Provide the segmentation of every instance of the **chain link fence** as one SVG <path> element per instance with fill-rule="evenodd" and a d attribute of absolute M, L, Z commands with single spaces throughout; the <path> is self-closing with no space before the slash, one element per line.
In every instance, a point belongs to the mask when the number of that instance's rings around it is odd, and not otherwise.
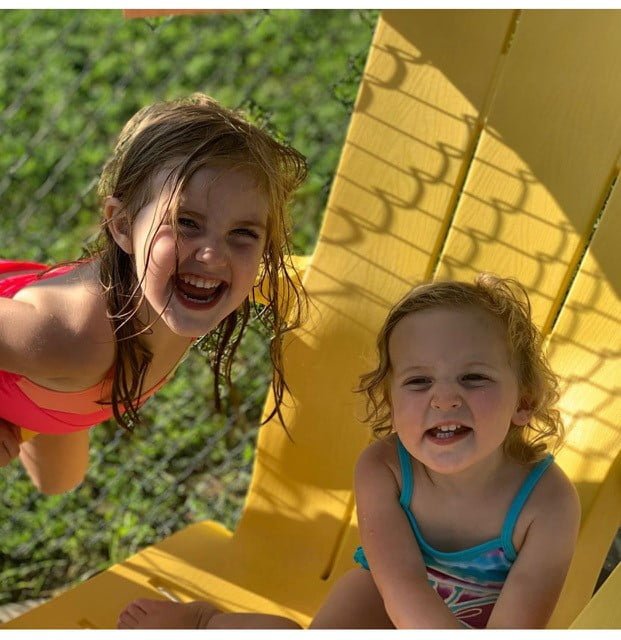
<path fill-rule="evenodd" d="M 376 11 L 251 11 L 238 13 L 200 14 L 128 20 L 117 10 L 0 10 L 0 128 L 3 152 L 0 156 L 0 193 L 4 204 L 0 220 L 0 256 L 53 262 L 76 258 L 97 229 L 98 209 L 94 188 L 101 168 L 122 125 L 140 106 L 202 90 L 230 107 L 242 107 L 254 121 L 262 123 L 307 155 L 311 172 L 292 209 L 295 251 L 311 252 L 339 156 L 377 15 Z M 1 471 L 0 538 L 0 604 L 48 597 L 59 589 L 78 582 L 192 522 L 209 518 L 233 528 L 240 514 L 251 471 L 257 426 L 269 381 L 267 341 L 255 322 L 248 331 L 235 367 L 241 401 L 220 416 L 213 413 L 210 372 L 198 348 L 191 351 L 175 377 L 142 411 L 144 424 L 130 437 L 110 422 L 91 430 L 91 462 L 86 482 L 68 495 L 45 497 L 33 489 L 17 461 Z"/>

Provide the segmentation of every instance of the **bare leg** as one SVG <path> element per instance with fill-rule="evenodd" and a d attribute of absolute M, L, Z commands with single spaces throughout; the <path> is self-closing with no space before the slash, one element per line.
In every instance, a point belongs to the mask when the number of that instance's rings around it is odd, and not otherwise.
<path fill-rule="evenodd" d="M 208 602 L 194 602 L 186 604 L 160 600 L 139 599 L 129 604 L 119 616 L 118 628 L 150 628 L 154 629 L 174 628 L 247 629 L 301 629 L 300 625 L 288 618 L 266 614 L 244 613 L 228 613 L 222 612 Z M 382 599 L 369 572 L 362 569 L 354 569 L 346 574 L 337 582 L 311 624 L 311 628 L 337 629 L 366 629 L 395 628 L 385 611 Z"/>
<path fill-rule="evenodd" d="M 89 447 L 89 437 L 87 429 L 69 434 L 56 435 L 40 434 L 20 445 L 20 460 L 37 488 L 44 494 L 51 495 L 62 493 L 71 490 L 81 483 L 88 467 Z"/>
<path fill-rule="evenodd" d="M 267 614 L 241 613 L 218 613 L 211 618 L 208 624 L 208 628 L 213 629 L 301 629 L 302 627 L 294 621 L 284 617 Z"/>
<path fill-rule="evenodd" d="M 120 614 L 117 623 L 117 627 L 123 629 L 189 629 L 206 628 L 212 616 L 220 612 L 217 608 L 206 602 L 179 603 L 161 600 L 139 599 L 130 603 Z"/>
<path fill-rule="evenodd" d="M 223 629 L 276 629 L 280 628 L 297 629 L 301 628 L 298 624 L 286 618 L 274 615 L 247 613 L 224 613 L 208 602 L 199 601 L 188 603 L 179 603 L 163 600 L 139 599 L 130 603 L 121 613 L 118 618 L 117 627 L 123 629 L 195 629 L 200 628 Z"/>
<path fill-rule="evenodd" d="M 350 571 L 338 580 L 330 592 L 326 600 L 311 623 L 310 629 L 374 629 L 385 628 L 394 629 L 393 625 L 385 610 L 382 598 L 374 582 L 370 572 L 361 568 L 357 568 Z"/>

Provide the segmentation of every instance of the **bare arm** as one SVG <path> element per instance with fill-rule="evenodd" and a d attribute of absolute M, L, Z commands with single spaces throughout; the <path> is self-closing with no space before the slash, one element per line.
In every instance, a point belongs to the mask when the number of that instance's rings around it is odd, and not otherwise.
<path fill-rule="evenodd" d="M 65 376 L 84 376 L 86 367 L 82 370 L 76 368 L 75 358 L 82 354 L 75 347 L 75 336 L 49 305 L 14 299 L 0 298 L 0 369 L 21 375 L 40 383 L 47 379 Z M 55 494 L 67 491 L 78 485 L 84 477 L 88 461 L 88 432 L 82 432 L 55 436 L 41 434 L 29 441 L 20 443 L 19 429 L 2 420 L 0 427 L 4 448 L 4 457 L 0 451 L 0 463 L 6 464 L 18 454 L 23 465 L 36 487 L 45 494 Z"/>
<path fill-rule="evenodd" d="M 396 628 L 463 628 L 428 582 L 424 561 L 405 514 L 399 505 L 399 487 L 394 473 L 389 463 L 390 456 L 396 456 L 392 442 L 381 441 L 373 444 L 364 451 L 356 465 L 355 484 L 358 515 L 361 539 L 374 581 L 383 599 L 386 611 Z"/>
<path fill-rule="evenodd" d="M 542 479 L 541 484 L 546 483 L 538 497 L 534 493 L 531 500 L 537 497 L 535 515 L 529 527 L 518 556 L 511 569 L 488 623 L 487 628 L 544 628 L 552 614 L 564 583 L 574 550 L 580 521 L 580 504 L 574 488 L 557 466 L 549 470 L 550 476 Z"/>
<path fill-rule="evenodd" d="M 20 446 L 20 459 L 35 486 L 44 494 L 52 495 L 66 492 L 74 488 L 82 482 L 88 466 L 89 452 L 89 435 L 87 429 L 69 434 L 57 435 L 40 434 Z"/>

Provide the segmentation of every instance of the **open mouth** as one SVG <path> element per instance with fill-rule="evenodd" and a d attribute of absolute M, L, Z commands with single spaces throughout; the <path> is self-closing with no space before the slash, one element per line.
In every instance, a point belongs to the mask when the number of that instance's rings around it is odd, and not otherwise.
<path fill-rule="evenodd" d="M 229 285 L 221 280 L 208 280 L 193 276 L 182 275 L 175 278 L 175 291 L 177 295 L 186 305 L 194 308 L 208 306 L 215 304 Z"/>
<path fill-rule="evenodd" d="M 449 425 L 437 427 L 427 430 L 425 435 L 433 440 L 433 441 L 443 443 L 452 443 L 465 437 L 472 432 L 472 428 L 462 425 L 452 424 L 454 425 Z"/>

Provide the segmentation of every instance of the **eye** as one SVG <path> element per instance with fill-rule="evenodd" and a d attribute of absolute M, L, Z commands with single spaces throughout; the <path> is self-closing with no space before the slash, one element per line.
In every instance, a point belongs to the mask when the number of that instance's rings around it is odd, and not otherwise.
<path fill-rule="evenodd" d="M 406 379 L 402 385 L 409 388 L 418 389 L 423 389 L 431 385 L 431 378 L 424 376 L 417 376 Z"/>
<path fill-rule="evenodd" d="M 248 238 L 258 240 L 260 236 L 254 229 L 248 228 L 238 228 L 234 229 L 232 233 L 237 237 L 242 238 Z"/>
<path fill-rule="evenodd" d="M 469 384 L 475 386 L 486 383 L 490 380 L 489 376 L 479 373 L 469 373 L 462 376 L 462 381 Z"/>
<path fill-rule="evenodd" d="M 198 225 L 195 220 L 189 217 L 185 216 L 180 216 L 177 221 L 179 227 L 189 230 L 190 229 L 199 229 Z"/>

